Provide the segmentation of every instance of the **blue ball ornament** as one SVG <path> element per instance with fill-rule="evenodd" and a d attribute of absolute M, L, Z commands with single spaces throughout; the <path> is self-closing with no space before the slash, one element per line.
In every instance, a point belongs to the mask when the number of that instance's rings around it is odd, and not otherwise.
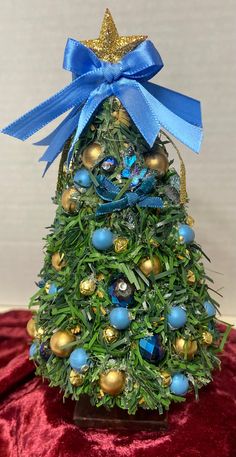
<path fill-rule="evenodd" d="M 179 237 L 181 237 L 181 241 L 184 243 L 190 244 L 191 243 L 194 241 L 195 235 L 194 231 L 189 225 L 185 224 L 181 224 L 178 229 Z"/>
<path fill-rule="evenodd" d="M 75 186 L 81 187 L 88 188 L 91 186 L 92 182 L 90 175 L 87 169 L 83 168 L 81 168 L 75 173 L 74 178 L 74 182 Z"/>
<path fill-rule="evenodd" d="M 180 328 L 184 326 L 187 320 L 187 315 L 185 310 L 179 306 L 173 306 L 167 316 L 168 324 L 169 324 L 171 328 L 176 329 Z"/>
<path fill-rule="evenodd" d="M 184 374 L 180 373 L 177 373 L 172 376 L 172 381 L 170 385 L 170 389 L 171 393 L 172 393 L 179 396 L 184 396 L 187 392 L 189 388 L 189 383 L 188 379 Z"/>
<path fill-rule="evenodd" d="M 120 307 L 115 307 L 110 313 L 110 322 L 112 326 L 119 330 L 123 330 L 129 327 L 130 323 L 130 319 L 128 310 L 126 308 Z"/>
<path fill-rule="evenodd" d="M 216 314 L 216 309 L 213 304 L 209 301 L 205 301 L 203 305 L 208 316 L 210 317 L 214 317 Z"/>
<path fill-rule="evenodd" d="M 139 344 L 140 354 L 141 352 L 142 357 L 152 363 L 157 363 L 162 360 L 165 354 L 164 348 L 163 347 L 161 343 L 159 335 L 154 335 L 149 337 L 140 339 Z"/>
<path fill-rule="evenodd" d="M 71 352 L 69 360 L 70 366 L 76 371 L 80 372 L 84 372 L 88 369 L 90 364 L 89 357 L 86 351 L 82 348 L 77 348 Z"/>
<path fill-rule="evenodd" d="M 29 354 L 30 358 L 35 358 L 37 351 L 37 347 L 36 343 L 32 343 L 29 349 Z"/>
<path fill-rule="evenodd" d="M 106 250 L 112 247 L 113 243 L 114 236 L 110 229 L 105 228 L 101 228 L 94 231 L 92 235 L 92 243 L 94 247 L 98 250 L 102 250 L 100 251 Z"/>

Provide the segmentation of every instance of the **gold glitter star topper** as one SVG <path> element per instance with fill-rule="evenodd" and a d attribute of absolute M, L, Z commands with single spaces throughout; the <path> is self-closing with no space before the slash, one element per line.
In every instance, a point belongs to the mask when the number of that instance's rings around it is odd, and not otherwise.
<path fill-rule="evenodd" d="M 124 55 L 132 50 L 139 44 L 144 41 L 148 37 L 143 35 L 137 36 L 136 35 L 130 36 L 119 36 L 118 32 L 111 14 L 109 10 L 110 9 L 106 9 L 102 24 L 101 30 L 98 39 L 86 40 L 81 41 L 84 45 L 90 48 L 100 59 L 114 63 L 119 61 Z"/>

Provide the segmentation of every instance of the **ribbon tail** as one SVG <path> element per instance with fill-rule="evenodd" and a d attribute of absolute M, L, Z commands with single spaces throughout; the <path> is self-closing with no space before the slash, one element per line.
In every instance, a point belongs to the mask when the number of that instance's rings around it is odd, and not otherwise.
<path fill-rule="evenodd" d="M 128 204 L 128 201 L 126 197 L 116 201 L 108 202 L 110 203 L 99 204 L 96 211 L 96 216 L 98 216 L 110 213 L 114 211 L 119 211 L 125 208 L 127 208 Z"/>
<path fill-rule="evenodd" d="M 157 120 L 161 125 L 161 126 L 172 134 L 184 144 L 191 148 L 194 152 L 199 152 L 202 140 L 202 124 L 200 102 L 184 95 L 151 83 L 143 83 L 140 85 L 145 95 L 147 102 L 152 105 L 153 112 Z"/>
<path fill-rule="evenodd" d="M 143 207 L 161 208 L 163 208 L 163 202 L 162 198 L 158 197 L 145 197 L 144 199 L 138 202 L 138 206 Z"/>
<path fill-rule="evenodd" d="M 77 110 L 73 117 L 66 120 L 68 121 L 62 123 L 57 129 L 56 135 L 54 131 L 54 136 L 49 146 L 43 155 L 38 161 L 46 161 L 47 165 L 44 173 L 44 175 L 50 166 L 54 161 L 61 151 L 63 147 L 65 142 L 71 135 L 75 130 L 78 123 L 79 117 L 81 112 Z"/>
<path fill-rule="evenodd" d="M 112 86 L 104 83 L 99 87 L 92 91 L 86 102 L 81 110 L 81 114 L 79 120 L 76 132 L 68 154 L 67 164 L 69 167 L 73 154 L 73 150 L 75 145 L 84 129 L 87 125 L 93 115 L 95 111 L 102 102 L 113 93 Z"/>

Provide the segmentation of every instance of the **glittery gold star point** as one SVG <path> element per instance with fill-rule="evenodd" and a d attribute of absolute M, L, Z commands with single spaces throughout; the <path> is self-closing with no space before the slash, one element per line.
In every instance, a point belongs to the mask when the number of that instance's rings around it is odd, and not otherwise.
<path fill-rule="evenodd" d="M 123 36 L 119 36 L 117 29 L 109 9 L 106 9 L 102 24 L 101 30 L 98 39 L 86 40 L 81 41 L 84 45 L 90 48 L 100 59 L 114 63 L 119 61 L 124 55 L 132 50 L 147 38 L 147 36 L 141 35 Z"/>

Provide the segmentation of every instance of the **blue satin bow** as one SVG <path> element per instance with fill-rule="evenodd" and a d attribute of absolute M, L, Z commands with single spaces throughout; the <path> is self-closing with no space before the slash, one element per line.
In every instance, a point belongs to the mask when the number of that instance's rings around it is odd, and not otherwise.
<path fill-rule="evenodd" d="M 81 43 L 69 38 L 65 50 L 63 67 L 73 73 L 73 81 L 63 89 L 36 107 L 2 130 L 3 133 L 25 140 L 53 120 L 67 111 L 71 110 L 69 114 L 49 136 L 36 144 L 50 146 L 39 160 L 47 162 L 46 171 L 61 151 L 66 140 L 75 132 L 73 140 L 68 156 L 68 164 L 72 157 L 74 145 L 97 108 L 103 100 L 112 95 L 116 96 L 120 101 L 149 145 L 152 146 L 162 126 L 177 138 L 196 152 L 199 152 L 202 136 L 202 130 L 200 102 L 186 96 L 154 84 L 147 81 L 162 69 L 163 63 L 158 52 L 150 41 L 146 40 L 133 50 L 124 56 L 119 62 L 114 64 L 100 60 L 92 51 Z"/>
<path fill-rule="evenodd" d="M 118 211 L 128 207 L 137 205 L 141 207 L 163 208 L 163 200 L 159 197 L 153 197 L 147 196 L 153 189 L 155 185 L 155 178 L 152 176 L 145 178 L 142 183 L 137 189 L 136 191 L 130 192 L 126 192 L 124 196 L 120 200 L 115 200 L 117 197 L 121 189 L 104 176 L 100 175 L 96 176 L 96 178 L 98 185 L 95 189 L 97 194 L 104 200 L 110 201 L 109 203 L 99 204 L 96 211 L 96 216 L 98 216 L 116 211 Z"/>

